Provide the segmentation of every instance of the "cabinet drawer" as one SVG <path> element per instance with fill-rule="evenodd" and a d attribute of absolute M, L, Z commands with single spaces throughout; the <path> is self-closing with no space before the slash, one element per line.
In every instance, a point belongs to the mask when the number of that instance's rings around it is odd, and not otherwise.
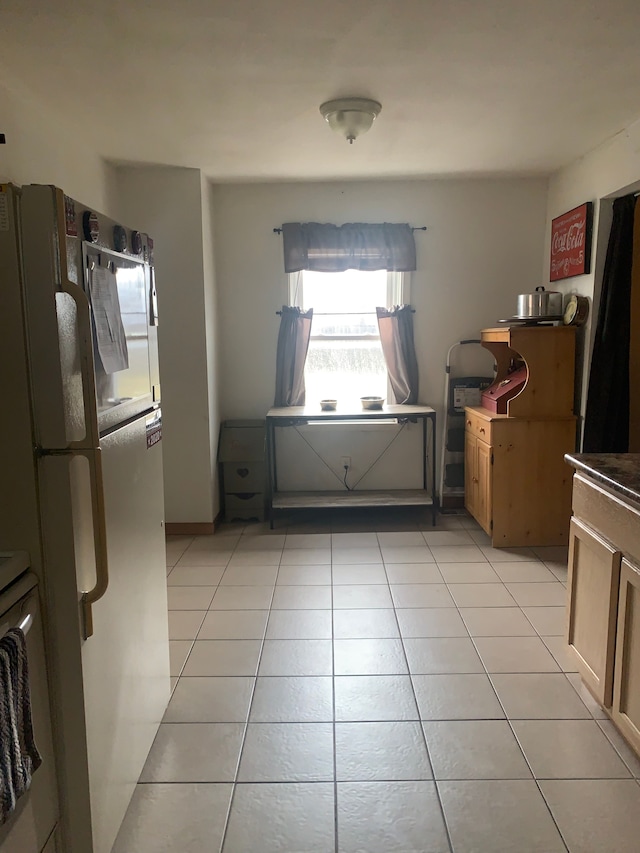
<path fill-rule="evenodd" d="M 465 413 L 465 427 L 467 432 L 476 437 L 490 444 L 492 440 L 492 426 L 491 421 L 466 408 Z"/>
<path fill-rule="evenodd" d="M 573 477 L 573 496 L 572 505 L 574 515 L 579 518 L 602 535 L 604 539 L 615 544 L 618 549 L 640 565 L 640 512 L 590 480 L 577 473 Z"/>
<path fill-rule="evenodd" d="M 260 493 L 252 493 L 228 494 L 225 494 L 225 515 L 227 520 L 255 518 L 262 519 L 264 516 L 264 506 L 265 508 L 264 494 Z"/>
<path fill-rule="evenodd" d="M 256 462 L 223 462 L 224 492 L 231 493 L 263 492 L 265 488 L 265 467 L 264 463 Z"/>

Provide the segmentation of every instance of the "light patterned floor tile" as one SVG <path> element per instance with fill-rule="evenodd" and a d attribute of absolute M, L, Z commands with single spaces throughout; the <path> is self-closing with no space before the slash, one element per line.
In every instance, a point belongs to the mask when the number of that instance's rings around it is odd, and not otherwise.
<path fill-rule="evenodd" d="M 112 853 L 173 853 L 179 850 L 191 853 L 209 853 L 220 848 L 233 787 L 231 784 L 140 784 L 136 786 L 133 797 L 114 846 Z"/>
<path fill-rule="evenodd" d="M 332 675 L 332 644 L 330 640 L 276 640 L 266 639 L 264 645 L 259 670 L 259 676 L 282 675 L 300 676 L 309 675 Z"/>
<path fill-rule="evenodd" d="M 297 586 L 300 585 L 310 585 L 315 586 L 330 585 L 332 581 L 332 570 L 330 565 L 289 566 L 287 565 L 281 565 L 278 571 L 276 583 L 280 586 L 285 585 Z"/>
<path fill-rule="evenodd" d="M 551 672 L 558 671 L 559 667 L 542 641 L 537 637 L 526 637 L 475 637 L 475 644 L 486 668 L 489 673 L 530 672 Z"/>
<path fill-rule="evenodd" d="M 335 678 L 335 716 L 337 721 L 370 721 L 419 720 L 418 713 L 409 676 L 342 676 Z"/>
<path fill-rule="evenodd" d="M 448 673 L 459 674 L 484 672 L 484 668 L 471 640 L 467 638 L 407 638 L 403 640 L 406 654 L 411 674 L 431 674 Z"/>
<path fill-rule="evenodd" d="M 140 777 L 140 782 L 232 782 L 235 778 L 245 727 L 242 723 L 162 723 Z"/>
<path fill-rule="evenodd" d="M 261 640 L 196 640 L 183 671 L 184 676 L 232 676 L 236 675 L 251 676 L 256 674 L 261 644 Z"/>
<path fill-rule="evenodd" d="M 387 585 L 372 585 L 359 584 L 355 585 L 338 585 L 333 588 L 333 605 L 335 609 L 362 609 L 380 608 L 387 609 L 393 606 L 390 592 Z"/>
<path fill-rule="evenodd" d="M 544 853 L 565 853 L 566 849 L 535 782 L 531 780 L 493 780 L 443 781 L 438 786 L 449 831 L 456 853 Z"/>
<path fill-rule="evenodd" d="M 247 729 L 238 775 L 238 782 L 279 782 L 332 781 L 334 776 L 333 750 L 334 744 L 332 723 L 250 723 Z"/>
<path fill-rule="evenodd" d="M 272 610 L 269 617 L 266 635 L 267 639 L 332 639 L 332 610 Z"/>
<path fill-rule="evenodd" d="M 408 671 L 401 641 L 397 639 L 335 639 L 334 644 L 334 669 L 336 675 L 393 675 L 404 674 Z"/>
<path fill-rule="evenodd" d="M 504 636 L 508 637 L 519 636 L 535 636 L 535 630 L 519 608 L 515 607 L 483 607 L 469 608 L 465 607 L 460 609 L 461 616 L 471 636 L 476 637 L 487 636 L 491 637 Z"/>
<path fill-rule="evenodd" d="M 333 783 L 262 783 L 258 784 L 237 784 L 235 791 L 222 853 L 303 853 L 333 853 L 335 846 L 334 790 Z"/>
<path fill-rule="evenodd" d="M 512 726 L 537 779 L 588 778 L 621 778 L 630 777 L 630 772 L 594 720 L 513 720 Z"/>
<path fill-rule="evenodd" d="M 540 783 L 542 793 L 560 830 L 563 835 L 571 853 L 603 853 L 607 851 L 618 853 L 637 853 L 640 834 L 640 786 L 629 780 L 547 780 Z"/>
<path fill-rule="evenodd" d="M 539 635 L 544 636 L 564 636 L 566 628 L 566 608 L 553 606 L 538 606 L 534 607 L 524 607 L 523 612 L 531 623 Z"/>
<path fill-rule="evenodd" d="M 334 585 L 348 585 L 367 584 L 371 585 L 382 584 L 387 585 L 387 576 L 384 568 L 382 564 L 364 565 L 338 565 L 334 563 L 332 570 L 332 581 Z"/>
<path fill-rule="evenodd" d="M 441 584 L 445 581 L 437 565 L 433 562 L 431 563 L 413 563 L 397 564 L 385 563 L 385 571 L 389 584 Z"/>
<path fill-rule="evenodd" d="M 449 845 L 434 783 L 426 781 L 399 782 L 345 782 L 337 784 L 339 853 L 401 853 L 449 853 Z M 398 821 L 398 815 L 402 815 L 404 819 Z"/>
<path fill-rule="evenodd" d="M 168 582 L 168 586 L 217 586 L 221 580 L 225 571 L 224 567 L 216 566 L 176 566 L 171 573 Z"/>
<path fill-rule="evenodd" d="M 183 611 L 173 610 L 168 612 L 169 622 L 169 638 L 172 640 L 191 640 L 195 639 L 206 615 L 206 611 Z"/>
<path fill-rule="evenodd" d="M 394 609 L 356 609 L 354 610 L 335 610 L 333 614 L 334 635 L 336 639 L 360 639 L 393 638 L 400 637 Z"/>
<path fill-rule="evenodd" d="M 396 614 L 402 638 L 455 637 L 468 637 L 468 632 L 456 608 L 452 607 L 443 607 L 441 608 L 413 608 L 397 609 Z"/>
<path fill-rule="evenodd" d="M 422 730 L 418 722 L 395 722 L 337 723 L 335 731 L 336 745 L 336 777 L 338 781 L 401 780 L 428 780 L 433 778 Z"/>
<path fill-rule="evenodd" d="M 432 721 L 422 721 L 435 778 L 439 780 L 486 779 L 531 779 L 531 774 L 521 750 L 508 723 L 500 720 Z"/>
<path fill-rule="evenodd" d="M 436 608 L 443 607 L 450 608 L 454 606 L 454 602 L 446 585 L 433 583 L 421 584 L 410 584 L 392 584 L 390 588 L 396 609 L 413 608 Z"/>
<path fill-rule="evenodd" d="M 183 723 L 246 722 L 254 684 L 253 677 L 184 677 L 180 679 L 174 691 L 163 720 L 168 723 Z"/>
<path fill-rule="evenodd" d="M 509 719 L 591 719 L 591 714 L 563 673 L 522 673 L 520 674 L 492 674 L 491 679 L 501 702 Z"/>
<path fill-rule="evenodd" d="M 440 674 L 436 675 L 413 675 L 412 679 L 421 719 L 426 720 L 488 719 L 504 719 L 504 712 L 488 677 L 483 674 Z"/>
<path fill-rule="evenodd" d="M 264 637 L 269 610 L 211 610 L 206 614 L 198 636 L 198 640 L 235 639 L 260 639 Z"/>
<path fill-rule="evenodd" d="M 250 715 L 250 721 L 255 723 L 274 722 L 331 722 L 333 718 L 333 690 L 331 677 L 313 677 L 272 676 L 257 678 Z"/>

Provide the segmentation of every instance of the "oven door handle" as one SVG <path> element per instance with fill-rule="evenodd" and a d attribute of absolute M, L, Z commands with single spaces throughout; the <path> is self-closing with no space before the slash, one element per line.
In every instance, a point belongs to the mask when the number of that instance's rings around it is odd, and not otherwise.
<path fill-rule="evenodd" d="M 21 614 L 18 620 L 12 625 L 7 622 L 0 625 L 0 639 L 4 637 L 8 631 L 14 628 L 20 629 L 26 637 L 34 621 L 34 617 L 35 605 L 37 603 L 35 594 L 31 593 L 22 603 Z"/>

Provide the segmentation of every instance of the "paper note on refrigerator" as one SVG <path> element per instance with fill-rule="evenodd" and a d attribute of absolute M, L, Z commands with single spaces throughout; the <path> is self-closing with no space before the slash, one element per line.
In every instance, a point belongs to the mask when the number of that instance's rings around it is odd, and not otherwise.
<path fill-rule="evenodd" d="M 127 344 L 121 315 L 116 276 L 107 268 L 96 265 L 90 273 L 90 294 L 95 326 L 97 348 L 105 373 L 110 374 L 127 369 L 129 365 Z"/>

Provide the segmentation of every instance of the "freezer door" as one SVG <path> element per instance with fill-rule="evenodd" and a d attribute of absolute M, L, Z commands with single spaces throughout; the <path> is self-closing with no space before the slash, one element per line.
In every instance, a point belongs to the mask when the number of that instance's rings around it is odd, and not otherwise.
<path fill-rule="evenodd" d="M 103 433 L 114 426 L 151 408 L 153 401 L 152 395 L 149 346 L 150 292 L 148 265 L 142 260 L 84 243 L 85 290 L 90 301 L 92 318 L 96 397 L 99 429 Z"/>

